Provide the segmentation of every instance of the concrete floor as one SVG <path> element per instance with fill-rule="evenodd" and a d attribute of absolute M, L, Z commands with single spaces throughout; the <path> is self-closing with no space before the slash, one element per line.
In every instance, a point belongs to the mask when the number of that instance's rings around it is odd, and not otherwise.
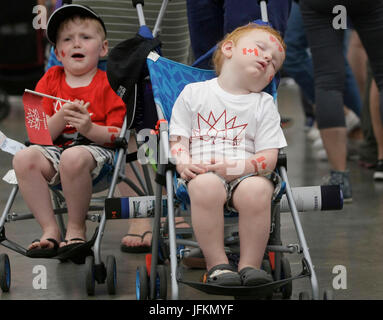
<path fill-rule="evenodd" d="M 383 258 L 380 248 L 383 238 L 383 184 L 374 183 L 371 170 L 362 168 L 354 161 L 349 163 L 353 185 L 353 203 L 344 206 L 343 211 L 301 213 L 300 217 L 321 290 L 333 287 L 333 281 L 337 274 L 333 272 L 335 266 L 344 266 L 347 273 L 346 282 L 347 288 L 334 290 L 335 299 L 383 299 L 383 277 L 377 276 L 383 265 Z M 102 257 L 112 254 L 116 256 L 118 286 L 116 295 L 109 297 L 105 284 L 96 285 L 96 294 L 93 298 L 87 296 L 85 288 L 85 268 L 71 263 L 61 263 L 55 260 L 29 259 L 1 246 L 0 253 L 7 253 L 10 257 L 12 273 L 12 285 L 9 293 L 0 293 L 1 300 L 27 299 L 126 299 L 130 300 L 135 299 L 135 285 L 136 267 L 144 263 L 145 255 L 122 253 L 119 249 L 121 237 L 127 232 L 128 220 L 108 221 L 102 244 Z M 293 85 L 287 86 L 281 85 L 279 95 L 279 109 L 282 116 L 294 118 L 294 125 L 284 130 L 289 145 L 287 149 L 288 161 L 288 176 L 292 187 L 301 186 L 320 185 L 329 168 L 328 163 L 313 159 L 311 146 L 306 138 L 303 126 L 303 119 L 297 87 Z M 20 97 L 11 97 L 12 111 L 8 118 L 0 123 L 0 130 L 11 138 L 22 142 L 26 137 L 23 120 L 23 114 Z M 6 223 L 6 235 L 26 247 L 31 241 L 41 235 L 39 225 L 33 220 Z M 284 244 L 298 243 L 296 232 L 289 213 L 282 213 L 282 237 Z M 180 285 L 180 299 L 232 299 L 232 297 L 213 296 L 202 293 L 194 289 Z M 34 289 L 33 280 L 38 274 L 33 272 L 35 266 L 45 266 L 47 274 L 47 289 Z M 293 299 L 297 299 L 300 292 L 304 290 L 311 292 L 311 286 L 307 277 L 293 282 Z M 12 156 L 0 151 L 0 175 L 2 178 L 11 167 Z M 11 188 L 6 182 L 0 180 L 0 214 L 4 207 Z M 301 255 L 288 255 L 294 274 L 301 271 Z M 22 199 L 18 196 L 13 207 L 15 211 L 21 211 L 26 209 Z M 191 278 L 199 279 L 202 271 L 194 270 L 184 270 Z M 88 231 L 91 236 L 96 224 L 89 221 Z"/>

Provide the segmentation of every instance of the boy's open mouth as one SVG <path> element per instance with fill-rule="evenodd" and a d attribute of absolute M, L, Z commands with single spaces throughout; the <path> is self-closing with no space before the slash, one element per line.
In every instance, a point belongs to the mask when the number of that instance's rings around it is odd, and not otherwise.
<path fill-rule="evenodd" d="M 71 57 L 75 59 L 81 59 L 85 57 L 83 54 L 79 53 L 76 53 L 71 56 Z"/>

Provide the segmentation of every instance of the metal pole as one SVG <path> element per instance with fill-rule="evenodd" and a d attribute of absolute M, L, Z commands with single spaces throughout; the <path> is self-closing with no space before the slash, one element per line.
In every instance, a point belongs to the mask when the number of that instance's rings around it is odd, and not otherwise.
<path fill-rule="evenodd" d="M 156 37 L 160 30 L 160 28 L 163 18 L 165 14 L 166 10 L 169 0 L 163 0 L 158 16 L 156 20 L 156 22 L 153 31 L 153 37 Z"/>
<path fill-rule="evenodd" d="M 281 175 L 286 184 L 286 193 L 289 204 L 291 210 L 291 214 L 294 222 L 298 237 L 304 256 L 307 261 L 310 271 L 311 275 L 310 280 L 311 280 L 313 299 L 315 300 L 319 300 L 319 292 L 318 283 L 314 269 L 309 252 L 309 249 L 306 242 L 304 235 L 303 229 L 301 225 L 297 209 L 295 204 L 293 195 L 288 180 L 286 170 L 284 167 L 280 167 Z"/>

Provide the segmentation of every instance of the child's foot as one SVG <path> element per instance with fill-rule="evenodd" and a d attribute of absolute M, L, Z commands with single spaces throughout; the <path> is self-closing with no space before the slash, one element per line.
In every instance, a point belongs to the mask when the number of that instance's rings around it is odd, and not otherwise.
<path fill-rule="evenodd" d="M 224 286 L 240 286 L 241 284 L 241 279 L 239 274 L 235 271 L 234 267 L 228 264 L 221 264 L 213 267 L 206 273 L 205 273 L 203 278 L 203 282 L 206 283 Z"/>
<path fill-rule="evenodd" d="M 76 229 L 68 227 L 64 241 L 60 243 L 60 248 L 70 245 L 75 244 L 80 244 L 86 242 L 86 229 Z"/>
<path fill-rule="evenodd" d="M 60 239 L 60 235 L 59 232 L 44 232 L 41 238 L 33 241 L 29 246 L 26 252 L 26 256 L 33 258 L 51 258 L 57 255 L 59 245 L 57 239 Z"/>
<path fill-rule="evenodd" d="M 44 232 L 40 239 L 41 240 L 36 240 L 31 243 L 27 249 L 29 250 L 38 248 L 41 249 L 50 249 L 55 247 L 55 245 L 54 241 L 55 241 L 58 242 L 60 238 L 60 234 L 59 231 L 46 231 L 48 232 Z M 52 239 L 54 240 L 53 242 Z"/>

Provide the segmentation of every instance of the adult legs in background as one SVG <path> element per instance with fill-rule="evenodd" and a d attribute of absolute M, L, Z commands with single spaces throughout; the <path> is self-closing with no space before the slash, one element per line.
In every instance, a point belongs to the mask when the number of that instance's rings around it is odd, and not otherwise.
<path fill-rule="evenodd" d="M 125 248 L 126 251 L 129 251 L 129 248 L 133 248 L 142 247 L 144 251 L 149 251 L 151 246 L 152 238 L 152 227 L 150 218 L 138 218 L 136 219 L 129 219 L 129 225 L 127 235 L 124 236 L 121 241 L 121 248 Z M 134 197 L 138 196 L 134 190 L 124 183 L 120 183 L 118 187 L 120 194 L 125 197 Z M 125 173 L 126 177 L 131 180 L 134 184 L 139 185 L 139 183 L 132 169 L 128 163 L 126 166 Z M 135 139 L 133 135 L 131 135 L 128 144 L 129 148 L 129 152 L 133 152 L 137 151 L 137 147 Z M 143 177 L 143 174 L 141 166 L 138 162 L 138 168 Z"/>
<path fill-rule="evenodd" d="M 383 112 L 383 46 L 379 41 L 383 32 L 383 0 L 377 1 L 368 1 L 359 7 L 355 8 L 355 11 L 350 13 L 352 19 L 361 41 L 366 51 L 368 57 L 375 82 L 372 85 L 370 95 L 370 110 L 373 129 L 378 147 L 378 160 L 382 160 L 383 160 L 383 139 L 382 134 Z M 381 174 L 383 179 L 383 165 L 382 161 L 377 162 L 378 167 L 373 177 L 379 179 Z M 360 13 L 363 7 L 364 11 L 364 15 Z"/>
<path fill-rule="evenodd" d="M 383 181 L 383 128 L 381 119 L 380 114 L 379 103 L 380 105 L 379 96 L 379 91 L 374 80 L 372 83 L 370 95 L 370 104 L 371 120 L 373 129 L 377 143 L 378 151 L 377 159 L 378 159 L 376 167 L 373 178 L 376 180 Z"/>
<path fill-rule="evenodd" d="M 373 130 L 371 119 L 370 104 L 375 102 L 370 100 L 370 95 L 372 80 L 372 73 L 368 63 L 366 63 L 366 82 L 364 86 L 363 101 L 363 106 L 362 111 L 361 122 L 363 133 L 364 141 L 360 146 L 359 155 L 360 153 L 359 162 L 360 165 L 367 168 L 371 168 L 375 166 L 377 157 L 377 144 Z M 374 95 L 372 98 L 375 99 L 379 97 Z"/>
<path fill-rule="evenodd" d="M 287 47 L 286 58 L 283 67 L 284 71 L 295 80 L 302 90 L 305 97 L 314 104 L 315 102 L 314 79 L 312 60 L 307 50 L 308 48 L 308 43 L 299 6 L 297 3 L 293 2 L 291 9 L 291 13 L 288 22 L 284 40 L 285 40 Z M 356 81 L 352 71 L 346 59 L 345 60 L 345 68 L 346 72 L 344 94 L 344 102 L 347 107 L 353 111 L 356 115 L 360 116 L 361 100 Z M 343 44 L 344 44 L 345 53 L 346 55 L 347 43 L 346 38 Z"/>
<path fill-rule="evenodd" d="M 345 66 L 343 50 L 343 44 L 344 30 L 333 30 L 332 23 L 333 16 L 331 12 L 327 13 L 319 13 L 313 10 L 307 3 L 308 1 L 301 1 L 300 5 L 306 33 L 312 54 L 315 82 L 316 112 L 317 122 L 332 171 L 332 180 L 328 183 L 335 184 L 340 184 L 343 192 L 344 199 L 351 202 L 352 196 L 351 188 L 346 171 L 347 139 L 347 132 L 345 126 L 345 120 L 343 108 L 343 92 L 345 80 Z"/>

